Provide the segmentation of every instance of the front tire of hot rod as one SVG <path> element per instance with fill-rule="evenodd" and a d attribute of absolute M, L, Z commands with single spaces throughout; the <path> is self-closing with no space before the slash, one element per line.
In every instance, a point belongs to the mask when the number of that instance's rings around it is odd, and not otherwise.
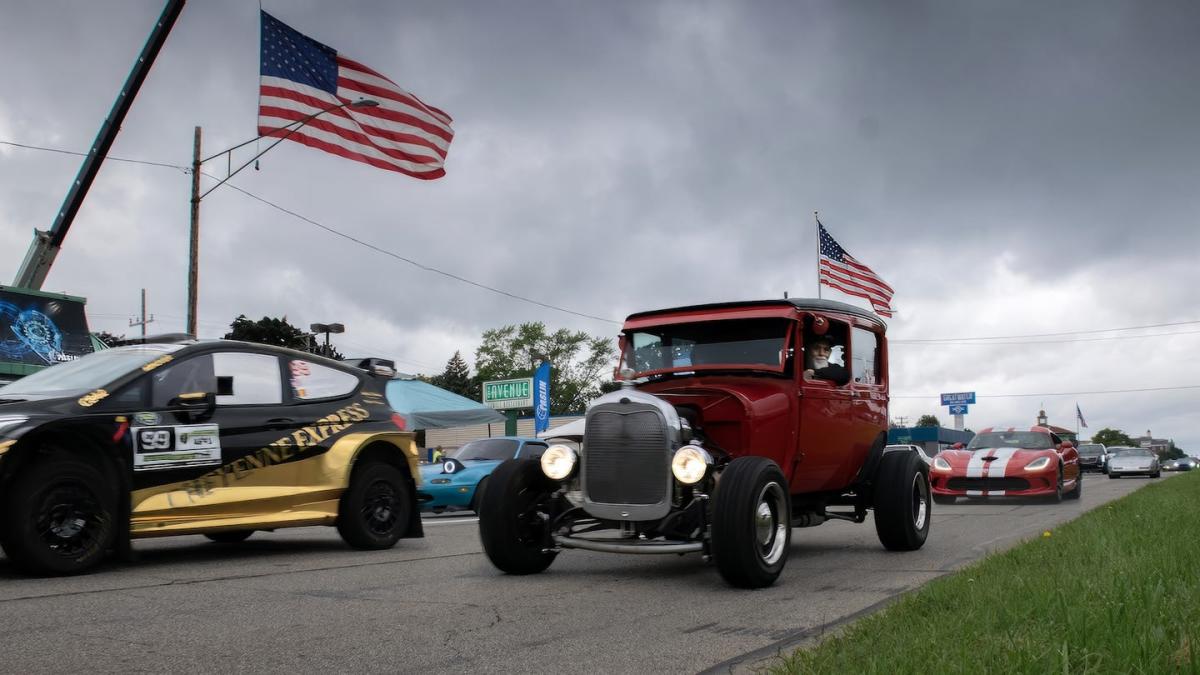
<path fill-rule="evenodd" d="M 886 549 L 898 551 L 910 551 L 920 549 L 927 539 L 930 527 L 931 513 L 929 480 L 926 467 L 914 452 L 890 452 L 883 455 L 876 478 L 874 506 L 874 517 L 878 538 Z"/>
<path fill-rule="evenodd" d="M 775 462 L 763 457 L 745 456 L 733 460 L 722 472 L 713 499 L 711 535 L 712 553 L 718 572 L 732 586 L 744 588 L 759 588 L 769 586 L 779 577 L 786 563 L 790 549 L 791 525 L 791 503 L 786 479 Z"/>
<path fill-rule="evenodd" d="M 480 496 L 478 513 L 481 540 L 486 554 L 494 566 L 507 574 L 524 575 L 539 573 L 547 569 L 556 557 L 557 552 L 547 550 L 547 521 L 543 518 L 538 508 L 558 486 L 544 475 L 538 461 L 529 459 L 510 459 L 499 465 L 490 475 L 487 487 Z"/>

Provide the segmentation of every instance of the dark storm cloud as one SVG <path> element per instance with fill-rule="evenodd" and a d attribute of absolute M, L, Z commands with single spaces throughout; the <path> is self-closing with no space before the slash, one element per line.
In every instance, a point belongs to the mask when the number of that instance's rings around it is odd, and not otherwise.
<path fill-rule="evenodd" d="M 1200 319 L 1195 300 L 1200 137 L 1194 123 L 1200 92 L 1194 84 L 1200 9 L 1192 3 L 942 3 L 638 2 L 374 3 L 267 2 L 265 8 L 297 29 L 382 72 L 456 118 L 445 179 L 420 182 L 285 143 L 233 183 L 297 213 L 420 263 L 550 304 L 613 319 L 651 307 L 815 292 L 813 209 L 848 250 L 880 272 L 899 292 L 892 336 L 1003 335 Z M 348 350 L 384 352 L 428 373 L 458 349 L 470 356 L 481 330 L 530 319 L 611 336 L 618 326 L 513 300 L 370 251 L 224 187 L 203 203 L 201 333 L 218 336 L 236 314 L 287 316 L 296 323 L 343 320 Z M 162 4 L 147 2 L 7 4 L 0 32 L 6 62 L 27 64 L 1 71 L 0 139 L 86 150 Z M 144 286 L 162 331 L 183 328 L 188 176 L 176 170 L 107 163 L 46 286 L 88 296 L 95 326 L 122 333 Z M 187 164 L 194 125 L 202 125 L 206 151 L 227 147 L 253 136 L 257 85 L 257 6 L 239 2 L 188 4 L 129 115 L 112 155 Z M 1193 335 L 1144 341 L 894 351 L 892 388 L 901 395 L 975 386 L 1002 393 L 1077 391 L 1200 383 Z M 49 225 L 80 160 L 0 146 L 0 272 L 16 269 L 33 228 Z M 1177 394 L 1083 399 L 1094 424 L 1179 427 L 1177 408 L 1197 398 Z M 993 399 L 978 412 L 1008 421 L 1032 419 L 1029 400 Z M 896 399 L 893 414 L 938 412 L 936 401 Z M 1101 377 L 1126 360 L 1142 367 Z"/>

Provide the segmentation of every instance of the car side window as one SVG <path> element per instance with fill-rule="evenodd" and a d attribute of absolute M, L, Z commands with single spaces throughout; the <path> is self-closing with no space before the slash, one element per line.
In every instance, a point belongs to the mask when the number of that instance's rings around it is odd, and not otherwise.
<path fill-rule="evenodd" d="M 208 354 L 198 356 L 172 363 L 151 373 L 151 396 L 152 406 L 158 408 L 168 407 L 171 401 L 181 394 L 190 393 L 215 393 L 217 389 L 212 356 Z"/>
<path fill-rule="evenodd" d="M 879 384 L 878 343 L 878 337 L 876 333 L 861 328 L 855 327 L 851 329 L 852 348 L 851 353 L 852 377 L 855 382 L 865 384 Z"/>
<path fill-rule="evenodd" d="M 529 459 L 539 459 L 549 446 L 547 444 L 538 442 L 529 442 L 525 443 L 521 452 L 522 458 Z"/>
<path fill-rule="evenodd" d="M 294 397 L 302 400 L 317 399 L 349 395 L 356 389 L 360 380 L 352 374 L 305 360 L 293 359 L 289 363 L 290 382 Z"/>
<path fill-rule="evenodd" d="M 213 355 L 215 374 L 220 378 L 227 377 L 232 378 L 232 393 L 217 395 L 217 406 L 277 404 L 282 403 L 282 389 L 279 359 L 274 355 L 243 352 L 221 352 Z"/>

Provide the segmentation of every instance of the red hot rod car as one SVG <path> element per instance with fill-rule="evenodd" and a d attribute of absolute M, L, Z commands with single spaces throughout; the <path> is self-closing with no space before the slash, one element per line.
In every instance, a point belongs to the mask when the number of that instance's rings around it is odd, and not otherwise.
<path fill-rule="evenodd" d="M 544 571 L 563 548 L 623 553 L 702 553 L 734 587 L 763 587 L 775 582 L 788 558 L 792 528 L 816 525 L 833 518 L 863 523 L 871 509 L 880 541 L 891 550 L 914 550 L 924 545 L 931 521 L 927 465 L 907 446 L 885 450 L 888 406 L 887 347 L 884 322 L 864 309 L 829 300 L 785 299 L 695 306 L 638 313 L 626 318 L 620 338 L 622 388 L 589 404 L 581 448 L 553 444 L 538 460 L 510 460 L 496 469 L 481 500 L 480 536 L 493 565 L 512 575 Z"/>

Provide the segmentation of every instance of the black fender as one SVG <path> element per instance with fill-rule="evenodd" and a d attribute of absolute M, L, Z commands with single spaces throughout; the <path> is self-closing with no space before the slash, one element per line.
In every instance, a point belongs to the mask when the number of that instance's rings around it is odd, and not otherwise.
<path fill-rule="evenodd" d="M 877 476 L 887 442 L 887 434 L 884 430 L 878 434 L 869 451 L 862 467 L 859 472 L 855 487 L 855 492 L 867 506 L 873 503 L 874 491 Z M 900 451 L 893 450 L 887 452 Z"/>

